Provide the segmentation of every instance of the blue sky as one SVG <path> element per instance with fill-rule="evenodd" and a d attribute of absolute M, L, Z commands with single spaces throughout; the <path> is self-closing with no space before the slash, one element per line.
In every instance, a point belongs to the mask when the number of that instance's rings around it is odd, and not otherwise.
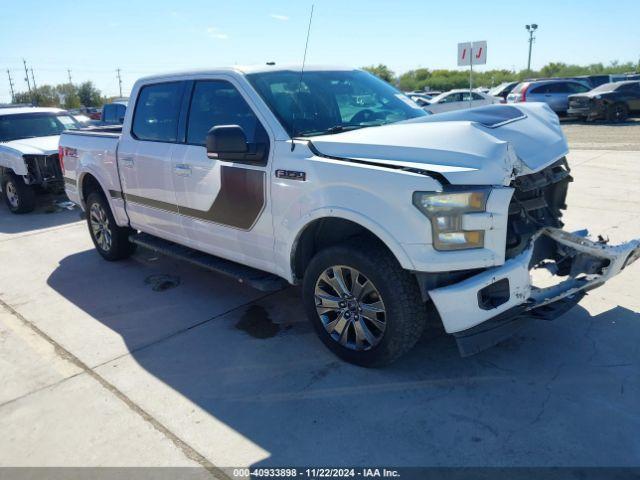
<path fill-rule="evenodd" d="M 93 80 L 106 95 L 117 95 L 116 67 L 121 69 L 125 95 L 138 77 L 152 73 L 183 69 L 271 62 L 301 63 L 310 5 L 316 4 L 307 62 L 358 66 L 385 63 L 398 73 L 421 66 L 431 68 L 455 68 L 456 44 L 461 41 L 488 40 L 488 68 L 520 69 L 526 67 L 527 41 L 526 23 L 538 23 L 540 27 L 534 47 L 532 66 L 536 68 L 550 61 L 584 64 L 594 62 L 637 61 L 640 56 L 640 2 L 636 0 L 597 1 L 593 0 L 480 1 L 459 0 L 446 2 L 370 0 L 234 0 L 148 0 L 56 1 L 8 0 L 3 3 L 0 27 L 0 102 L 10 100 L 6 69 L 10 70 L 18 90 L 26 90 L 22 57 L 33 67 L 37 84 L 66 82 L 69 67 L 74 82 Z"/>

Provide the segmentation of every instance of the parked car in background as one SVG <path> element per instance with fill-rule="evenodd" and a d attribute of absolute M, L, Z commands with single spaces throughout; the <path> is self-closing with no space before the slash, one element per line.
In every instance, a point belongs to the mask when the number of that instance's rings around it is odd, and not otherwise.
<path fill-rule="evenodd" d="M 505 82 L 500 84 L 493 88 L 488 91 L 488 95 L 501 99 L 501 103 L 506 103 L 508 95 L 519 82 L 517 80 L 512 82 Z"/>
<path fill-rule="evenodd" d="M 640 81 L 634 80 L 604 84 L 588 92 L 569 96 L 569 107 L 567 113 L 573 116 L 581 117 L 588 120 L 599 118 L 605 118 L 607 121 L 618 122 L 626 120 L 629 114 L 635 114 L 640 113 Z"/>
<path fill-rule="evenodd" d="M 418 105 L 421 107 L 425 107 L 429 105 L 432 98 L 431 96 L 423 94 L 412 94 L 408 96 L 412 100 Z"/>
<path fill-rule="evenodd" d="M 87 116 L 89 116 L 90 119 L 95 120 L 100 120 L 101 118 L 101 109 L 94 107 L 86 107 L 84 111 Z"/>
<path fill-rule="evenodd" d="M 607 74 L 601 74 L 599 75 L 587 75 L 572 77 L 572 79 L 579 81 L 586 82 L 592 89 L 604 84 L 612 82 L 611 75 Z"/>
<path fill-rule="evenodd" d="M 79 125 L 81 127 L 87 127 L 99 124 L 98 120 L 93 120 L 89 117 L 88 116 L 81 113 L 72 113 L 70 112 L 72 116 L 76 121 Z"/>
<path fill-rule="evenodd" d="M 102 108 L 102 113 L 101 118 L 102 124 L 107 125 L 120 125 L 123 123 L 128 103 L 128 101 L 116 101 L 108 104 L 105 104 Z"/>
<path fill-rule="evenodd" d="M 541 80 L 537 81 L 527 81 L 517 84 L 507 97 L 507 103 L 538 102 L 547 103 L 553 111 L 560 115 L 566 114 L 568 107 L 568 99 L 569 95 L 574 94 L 585 93 L 591 89 L 585 84 L 574 80 Z"/>
<path fill-rule="evenodd" d="M 80 128 L 78 122 L 65 110 L 50 108 L 23 107 L 0 109 L 0 183 L 4 200 L 12 213 L 26 213 L 35 209 L 36 187 L 54 192 L 62 192 L 64 186 L 61 166 L 59 162 L 58 149 L 59 136 L 64 130 Z"/>
<path fill-rule="evenodd" d="M 467 89 L 455 89 L 441 94 L 431 99 L 429 105 L 422 107 L 430 113 L 439 113 L 473 107 L 489 105 L 495 103 L 499 103 L 499 100 L 486 94 L 474 91 L 471 92 Z"/>

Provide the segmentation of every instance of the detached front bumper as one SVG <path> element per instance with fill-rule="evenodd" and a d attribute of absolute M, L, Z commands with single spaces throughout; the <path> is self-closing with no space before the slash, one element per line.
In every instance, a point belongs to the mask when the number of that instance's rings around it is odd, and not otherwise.
<path fill-rule="evenodd" d="M 540 230 L 531 240 L 529 247 L 517 256 L 506 261 L 502 266 L 489 269 L 455 284 L 428 291 L 438 311 L 446 331 L 456 337 L 461 354 L 465 356 L 476 353 L 495 344 L 509 336 L 526 321 L 533 318 L 556 318 L 577 303 L 586 292 L 601 285 L 640 257 L 640 240 L 635 240 L 616 246 L 610 246 L 601 241 L 595 242 L 586 238 L 586 233 L 571 233 L 555 228 L 548 227 Z M 536 249 L 543 237 L 549 237 L 565 255 L 559 262 L 539 261 Z M 545 268 L 551 271 L 561 271 L 564 275 L 563 280 L 551 286 L 537 287 L 532 284 L 531 270 L 535 268 Z"/>

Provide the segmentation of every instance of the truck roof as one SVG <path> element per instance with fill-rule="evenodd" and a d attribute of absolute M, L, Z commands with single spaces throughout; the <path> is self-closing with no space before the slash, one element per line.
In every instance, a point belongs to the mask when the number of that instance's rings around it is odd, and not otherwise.
<path fill-rule="evenodd" d="M 257 65 L 225 67 L 206 69 L 198 69 L 182 71 L 175 71 L 143 77 L 138 80 L 147 82 L 146 81 L 166 78 L 169 77 L 213 74 L 228 73 L 233 73 L 243 75 L 255 73 L 294 71 L 301 71 L 302 65 Z M 350 67 L 338 66 L 310 65 L 304 65 L 304 72 L 319 71 L 352 71 L 358 69 Z"/>
<path fill-rule="evenodd" d="M 30 113 L 62 113 L 67 111 L 58 108 L 38 107 L 16 107 L 14 108 L 2 108 L 0 111 L 1 116 L 8 115 Z"/>

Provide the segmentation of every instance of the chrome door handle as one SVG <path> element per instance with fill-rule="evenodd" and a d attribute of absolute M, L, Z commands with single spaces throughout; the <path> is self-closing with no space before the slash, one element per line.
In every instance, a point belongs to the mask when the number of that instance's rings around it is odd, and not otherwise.
<path fill-rule="evenodd" d="M 124 167 L 125 166 L 129 168 L 133 168 L 134 164 L 134 160 L 133 157 L 123 157 L 122 156 L 121 161 Z"/>
<path fill-rule="evenodd" d="M 190 176 L 192 172 L 191 166 L 186 164 L 179 164 L 174 167 L 174 171 L 176 175 L 183 176 Z"/>

